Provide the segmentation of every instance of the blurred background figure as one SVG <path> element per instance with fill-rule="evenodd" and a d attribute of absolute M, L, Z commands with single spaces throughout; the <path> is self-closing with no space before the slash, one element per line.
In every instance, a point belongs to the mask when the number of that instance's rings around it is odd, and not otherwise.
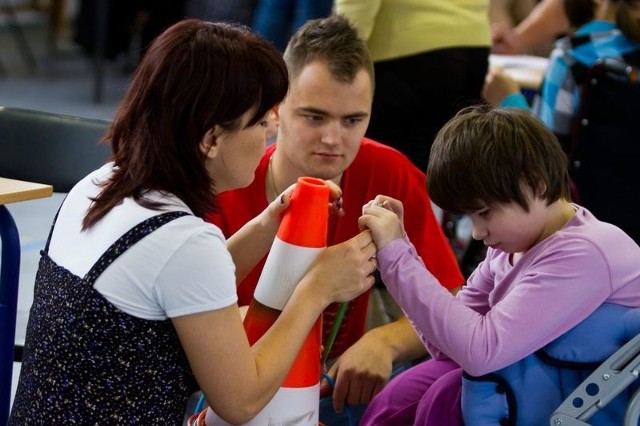
<path fill-rule="evenodd" d="M 394 147 L 407 155 L 416 166 L 425 171 L 432 142 L 437 132 L 445 122 L 463 107 L 480 101 L 484 78 L 487 71 L 490 42 L 490 30 L 488 16 L 489 0 L 471 0 L 464 2 L 420 0 L 336 0 L 336 12 L 344 15 L 353 22 L 367 42 L 375 67 L 375 89 L 371 119 L 366 136 Z"/>
<path fill-rule="evenodd" d="M 492 34 L 506 34 L 510 32 L 529 16 L 532 11 L 538 4 L 540 0 L 490 0 L 489 16 Z M 529 49 L 528 53 L 540 56 L 547 56 L 552 48 L 552 41 L 546 43 L 542 43 Z"/>
<path fill-rule="evenodd" d="M 333 0 L 257 0 L 252 27 L 255 32 L 274 44 L 280 51 L 284 51 L 291 35 L 297 31 L 307 20 L 326 17 L 331 14 L 333 4 Z"/>
<path fill-rule="evenodd" d="M 580 106 L 582 86 L 586 83 L 587 70 L 598 61 L 606 58 L 624 60 L 636 66 L 640 61 L 640 0 L 560 0 L 560 8 L 559 14 L 575 32 L 569 36 L 559 39 L 550 57 L 550 62 L 539 94 L 533 102 L 533 111 L 554 132 L 568 153 L 574 118 Z M 488 74 L 483 94 L 486 101 L 495 106 L 516 106 L 528 108 L 528 104 L 520 91 L 520 86 L 499 69 Z"/>
<path fill-rule="evenodd" d="M 502 54 L 518 54 L 527 53 L 548 56 L 555 40 L 568 32 L 570 25 L 563 8 L 563 0 L 541 0 L 521 22 L 514 26 L 510 27 L 506 25 L 492 25 L 492 52 Z M 501 9 L 503 0 L 491 0 L 493 9 Z M 514 0 L 510 3 L 519 3 L 524 0 Z"/>
<path fill-rule="evenodd" d="M 104 0 L 80 0 L 74 24 L 74 40 L 91 56 L 101 51 L 105 59 L 114 60 L 120 54 L 137 53 L 132 65 L 135 66 L 154 38 L 170 26 L 182 19 L 185 15 L 185 0 L 137 0 L 129 2 L 101 2 Z M 101 6 L 107 10 L 99 12 Z M 106 32 L 101 32 L 99 28 L 104 28 Z"/>
<path fill-rule="evenodd" d="M 200 18 L 211 21 L 218 21 L 237 22 L 248 26 L 252 25 L 253 16 L 258 0 L 187 0 L 186 9 L 187 16 Z"/>
<path fill-rule="evenodd" d="M 514 27 L 526 18 L 536 5 L 539 0 L 491 0 L 490 3 L 489 15 L 492 26 L 499 23 L 506 25 L 510 28 Z"/>

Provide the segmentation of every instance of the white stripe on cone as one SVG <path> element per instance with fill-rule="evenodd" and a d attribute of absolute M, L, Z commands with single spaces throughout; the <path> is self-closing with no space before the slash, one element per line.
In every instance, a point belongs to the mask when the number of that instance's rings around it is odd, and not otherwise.
<path fill-rule="evenodd" d="M 319 384 L 308 388 L 280 388 L 277 392 L 274 397 L 260 413 L 245 425 L 254 426 L 317 426 L 319 423 L 319 404 L 318 400 L 319 390 Z M 229 426 L 230 424 L 226 422 L 219 417 L 210 409 L 208 409 L 205 418 L 204 422 L 206 426 Z"/>
<path fill-rule="evenodd" d="M 254 298 L 259 302 L 266 306 L 282 311 L 297 285 L 311 264 L 323 248 L 312 248 L 296 246 L 283 241 L 276 237 L 274 240 L 270 253 L 266 261 L 254 293 Z M 281 267 L 286 264 L 288 267 Z"/>

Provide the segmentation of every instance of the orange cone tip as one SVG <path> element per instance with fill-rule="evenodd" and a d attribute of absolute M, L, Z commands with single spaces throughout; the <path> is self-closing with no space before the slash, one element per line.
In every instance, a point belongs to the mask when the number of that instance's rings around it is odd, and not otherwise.
<path fill-rule="evenodd" d="M 328 215 L 329 187 L 323 180 L 309 177 L 302 177 L 298 181 L 291 198 L 291 203 L 281 222 L 277 235 L 280 240 L 295 246 L 303 247 L 322 248 L 326 246 L 327 237 Z"/>

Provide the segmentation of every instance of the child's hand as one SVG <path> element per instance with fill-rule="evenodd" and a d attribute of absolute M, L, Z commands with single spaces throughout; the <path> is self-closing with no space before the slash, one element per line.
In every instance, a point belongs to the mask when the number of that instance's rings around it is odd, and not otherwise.
<path fill-rule="evenodd" d="M 369 229 L 376 245 L 379 250 L 390 242 L 405 235 L 403 224 L 403 205 L 401 201 L 388 197 L 379 195 L 373 200 L 363 206 L 363 214 L 359 219 L 359 225 L 361 229 Z"/>
<path fill-rule="evenodd" d="M 484 99 L 492 106 L 498 106 L 504 98 L 512 94 L 520 92 L 520 86 L 500 68 L 497 67 L 490 70 L 486 77 L 482 93 Z"/>
<path fill-rule="evenodd" d="M 382 195 L 377 195 L 374 199 L 365 204 L 362 209 L 362 213 L 364 214 L 366 208 L 374 206 L 381 206 L 393 212 L 398 216 L 399 220 L 403 223 L 403 203 L 400 201 L 391 197 L 386 196 Z"/>

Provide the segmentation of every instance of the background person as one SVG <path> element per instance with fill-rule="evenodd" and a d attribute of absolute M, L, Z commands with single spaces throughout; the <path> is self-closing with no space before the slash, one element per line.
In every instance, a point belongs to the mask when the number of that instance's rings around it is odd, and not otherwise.
<path fill-rule="evenodd" d="M 488 65 L 490 41 L 490 29 L 488 17 L 489 0 L 446 1 L 432 0 L 336 0 L 336 12 L 345 15 L 357 28 L 367 43 L 375 68 L 375 89 L 370 123 L 366 133 L 368 137 L 393 147 L 402 152 L 422 171 L 426 169 L 431 145 L 438 130 L 462 107 L 477 103 L 481 100 L 481 92 Z"/>
<path fill-rule="evenodd" d="M 526 18 L 514 27 L 497 25 L 492 28 L 492 52 L 499 54 L 532 54 L 538 52 L 548 52 L 551 48 L 557 37 L 564 35 L 570 30 L 570 24 L 563 8 L 563 0 L 541 0 Z"/>
<path fill-rule="evenodd" d="M 490 0 L 489 18 L 491 23 L 491 28 L 492 40 L 497 42 L 499 37 L 512 33 L 517 26 L 527 18 L 538 4 L 538 0 Z M 553 38 L 550 38 L 547 43 L 540 42 L 538 46 L 527 48 L 526 53 L 536 55 L 547 56 L 550 52 L 553 45 Z M 495 54 L 498 47 L 497 43 L 492 48 Z"/>
<path fill-rule="evenodd" d="M 252 27 L 255 32 L 274 44 L 280 51 L 284 51 L 291 36 L 303 25 L 309 20 L 326 17 L 331 14 L 333 6 L 333 0 L 257 0 L 254 13 Z"/>
<path fill-rule="evenodd" d="M 636 146 L 637 133 L 631 126 L 623 124 L 626 107 L 615 110 L 589 94 L 592 89 L 612 93 L 622 93 L 630 89 L 610 89 L 605 81 L 594 87 L 593 81 L 601 81 L 597 77 L 593 77 L 591 68 L 601 61 L 620 62 L 619 69 L 640 67 L 640 0 L 564 0 L 565 12 L 577 32 L 559 40 L 550 58 L 550 62 L 539 95 L 534 98 L 533 110 L 556 135 L 570 157 L 568 165 L 572 179 L 572 196 L 600 218 L 620 227 L 636 241 L 640 241 L 640 228 L 637 224 L 634 199 L 624 196 L 624 190 L 614 191 L 626 185 L 634 186 L 631 169 L 619 160 L 625 153 L 629 159 L 635 156 L 622 146 Z M 490 104 L 530 108 L 520 92 L 519 85 L 501 72 L 492 72 L 488 76 L 484 93 Z M 595 119 L 583 120 L 582 114 L 593 109 L 607 110 L 604 126 L 598 126 Z M 608 95 L 616 100 L 618 105 L 633 105 L 638 99 L 629 92 L 629 96 Z M 608 168 L 609 172 L 596 171 L 601 167 Z M 584 155 L 585 149 L 596 154 Z M 595 129 L 602 128 L 600 137 Z M 582 140 L 589 136 L 589 141 Z"/>
<path fill-rule="evenodd" d="M 550 62 L 543 81 L 539 96 L 534 99 L 533 109 L 536 114 L 556 135 L 567 151 L 572 130 L 573 120 L 580 105 L 580 92 L 586 76 L 586 70 L 600 60 L 606 58 L 623 59 L 640 66 L 640 0 L 563 0 L 564 12 L 573 27 L 577 28 L 574 34 L 560 39 L 550 57 Z M 489 72 L 483 93 L 484 98 L 492 105 L 528 107 L 528 103 L 520 91 L 519 85 L 502 71 Z"/>

